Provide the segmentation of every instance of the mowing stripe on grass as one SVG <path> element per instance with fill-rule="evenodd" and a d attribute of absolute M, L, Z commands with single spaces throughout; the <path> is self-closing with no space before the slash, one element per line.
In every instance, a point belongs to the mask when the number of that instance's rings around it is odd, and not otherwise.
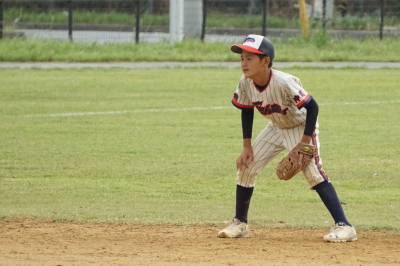
<path fill-rule="evenodd" d="M 24 115 L 22 116 L 28 118 L 41 117 L 63 117 L 80 116 L 103 115 L 112 115 L 127 114 L 146 113 L 169 112 L 193 111 L 221 110 L 222 109 L 232 108 L 232 106 L 219 106 L 215 107 L 195 107 L 191 108 L 169 109 L 155 109 L 133 110 L 114 111 L 94 112 L 89 112 L 67 113 L 60 113 L 43 115 L 37 114 L 39 115 Z M 331 103 L 320 103 L 319 106 L 329 106 L 336 105 L 334 106 L 357 105 L 366 105 L 383 104 L 400 103 L 400 100 L 395 100 L 393 101 L 381 101 L 359 102 L 353 102 Z"/>

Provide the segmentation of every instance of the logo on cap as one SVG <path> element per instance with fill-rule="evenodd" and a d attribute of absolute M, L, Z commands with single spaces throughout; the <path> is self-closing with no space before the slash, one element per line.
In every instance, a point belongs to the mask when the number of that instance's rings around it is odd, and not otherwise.
<path fill-rule="evenodd" d="M 243 43 L 243 44 L 247 42 L 255 42 L 255 39 L 250 37 L 247 37 Z"/>

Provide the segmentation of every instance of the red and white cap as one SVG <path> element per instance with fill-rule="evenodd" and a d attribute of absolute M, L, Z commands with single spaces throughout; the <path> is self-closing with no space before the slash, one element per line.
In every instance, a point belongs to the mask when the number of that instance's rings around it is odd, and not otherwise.
<path fill-rule="evenodd" d="M 263 36 L 251 34 L 247 36 L 248 37 L 244 40 L 243 44 L 233 44 L 231 47 L 231 51 L 235 53 L 241 54 L 243 49 L 244 50 L 252 53 L 259 54 L 264 54 L 269 57 L 273 60 L 275 55 L 274 50 L 274 46 L 270 40 Z"/>

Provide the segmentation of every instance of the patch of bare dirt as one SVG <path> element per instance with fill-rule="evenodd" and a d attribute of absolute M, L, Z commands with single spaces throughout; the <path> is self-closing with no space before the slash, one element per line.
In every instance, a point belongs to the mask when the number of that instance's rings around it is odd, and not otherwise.
<path fill-rule="evenodd" d="M 358 231 L 359 241 L 344 243 L 324 243 L 321 238 L 328 232 L 324 230 L 290 229 L 269 229 L 255 228 L 251 229 L 251 237 L 239 239 L 221 239 L 216 237 L 217 232 L 222 228 L 213 227 L 153 226 L 144 226 L 128 224 L 122 224 L 55 222 L 51 220 L 38 221 L 33 217 L 22 217 L 12 221 L 0 222 L 0 266 L 33 265 L 64 265 L 163 265 L 167 266 L 208 265 L 298 265 L 306 266 L 311 265 L 344 265 L 359 266 L 400 265 L 400 234 L 396 231 Z"/>

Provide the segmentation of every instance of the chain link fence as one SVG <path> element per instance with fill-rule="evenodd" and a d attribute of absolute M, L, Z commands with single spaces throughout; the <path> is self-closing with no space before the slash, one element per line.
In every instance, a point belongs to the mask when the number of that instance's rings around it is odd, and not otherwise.
<path fill-rule="evenodd" d="M 0 38 L 10 37 L 43 38 L 50 38 L 67 41 L 94 43 L 139 42 L 149 43 L 170 41 L 170 0 L 0 0 Z M 207 42 L 225 42 L 240 41 L 249 33 L 262 34 L 274 38 L 288 38 L 301 35 L 298 0 L 182 0 L 184 7 L 184 18 L 185 38 L 197 38 Z M 400 36 L 400 0 L 306 0 L 307 11 L 310 21 L 311 31 L 322 27 L 334 38 L 352 37 L 357 38 L 368 36 L 379 37 Z M 323 6 L 322 12 L 317 12 L 318 4 Z"/>

